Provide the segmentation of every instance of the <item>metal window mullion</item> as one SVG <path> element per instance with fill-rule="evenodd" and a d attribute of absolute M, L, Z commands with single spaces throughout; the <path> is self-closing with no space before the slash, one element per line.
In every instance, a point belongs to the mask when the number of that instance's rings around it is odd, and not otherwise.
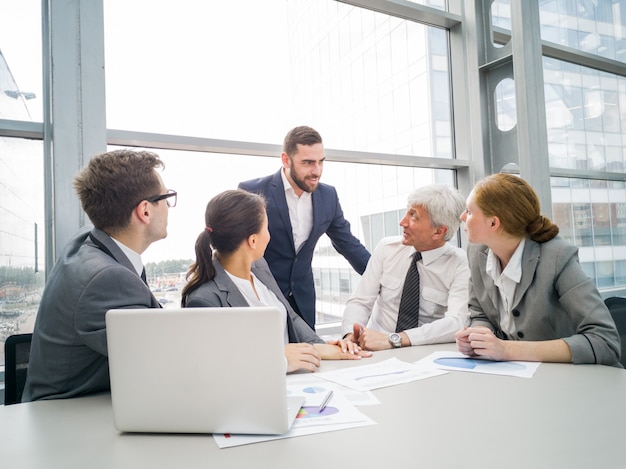
<path fill-rule="evenodd" d="M 105 82 L 104 77 L 104 25 L 102 0 L 43 0 L 42 5 L 44 36 L 43 46 L 44 66 L 44 135 L 46 218 L 46 272 L 50 270 L 60 251 L 79 228 L 88 222 L 75 195 L 72 182 L 75 175 L 83 166 L 89 157 L 106 150 Z"/>
<path fill-rule="evenodd" d="M 511 15 L 513 70 L 515 85 L 517 116 L 517 141 L 520 175 L 532 185 L 538 193 L 543 214 L 551 218 L 552 212 L 547 134 L 547 122 L 545 112 L 545 103 L 540 23 L 538 2 L 516 1 L 511 3 Z"/>
<path fill-rule="evenodd" d="M 109 129 L 107 140 L 109 145 L 146 148 L 161 150 L 192 151 L 206 153 L 213 153 L 256 156 L 265 157 L 276 157 L 281 154 L 282 149 L 281 145 L 252 142 L 225 140 L 208 138 Z M 368 164 L 373 164 L 444 169 L 468 168 L 471 163 L 467 160 L 453 159 L 424 156 L 390 154 L 325 148 L 325 154 L 327 161 Z"/>

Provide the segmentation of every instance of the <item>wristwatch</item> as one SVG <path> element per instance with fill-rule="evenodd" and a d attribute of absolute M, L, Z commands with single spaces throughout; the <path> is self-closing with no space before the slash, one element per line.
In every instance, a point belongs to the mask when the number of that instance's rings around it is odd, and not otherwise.
<path fill-rule="evenodd" d="M 398 348 L 402 347 L 402 341 L 401 336 L 397 333 L 393 333 L 389 334 L 388 339 L 393 348 Z"/>

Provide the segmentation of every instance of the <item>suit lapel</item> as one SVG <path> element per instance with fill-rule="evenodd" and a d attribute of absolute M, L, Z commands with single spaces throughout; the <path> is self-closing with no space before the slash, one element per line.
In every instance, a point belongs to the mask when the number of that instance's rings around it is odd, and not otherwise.
<path fill-rule="evenodd" d="M 515 292 L 513 303 L 513 308 L 516 308 L 530 286 L 535 276 L 541 251 L 540 244 L 528 239 L 526 239 L 524 250 L 522 254 L 522 258 L 521 262 L 522 268 L 522 276 Z"/>
<path fill-rule="evenodd" d="M 100 229 L 95 228 L 89 233 L 89 237 L 94 244 L 102 251 L 113 258 L 117 262 L 127 268 L 132 272 L 136 274 L 136 271 L 130 260 L 110 237 Z M 150 290 L 151 299 L 153 306 L 158 308 L 162 308 L 162 306 Z M 149 286 L 144 281 L 145 286 L 149 291 Z"/>
<path fill-rule="evenodd" d="M 284 187 L 281 174 L 282 167 L 274 176 L 272 180 L 270 194 L 272 201 L 276 207 L 277 214 L 278 214 L 282 223 L 285 227 L 286 233 L 293 233 L 293 229 L 291 223 L 289 215 L 289 210 L 286 199 Z M 293 236 L 286 236 L 290 241 L 291 248 L 295 251 L 295 247 L 293 239 Z"/>
<path fill-rule="evenodd" d="M 484 245 L 484 249 L 480 250 L 478 254 L 480 258 L 478 263 L 481 273 L 480 278 L 483 278 L 485 291 L 489 292 L 489 298 L 496 313 L 499 311 L 499 296 L 498 289 L 495 285 L 494 281 L 491 275 L 487 273 L 486 269 L 488 253 L 488 248 Z"/>
<path fill-rule="evenodd" d="M 261 259 L 252 264 L 252 271 L 257 278 L 261 282 L 275 294 L 278 299 L 285 307 L 287 311 L 287 326 L 288 336 L 291 342 L 297 338 L 290 313 L 289 312 L 291 308 L 288 302 L 284 297 L 271 273 L 269 267 L 264 259 Z"/>
<path fill-rule="evenodd" d="M 324 204 L 322 199 L 322 195 L 319 187 L 311 194 L 312 198 L 312 225 L 311 232 L 307 241 L 307 243 L 309 239 L 318 239 L 317 232 L 321 222 L 324 218 L 322 212 L 324 208 Z"/>
<path fill-rule="evenodd" d="M 246 306 L 249 304 L 239 290 L 234 284 L 228 275 L 220 262 L 216 256 L 213 256 L 213 262 L 216 272 L 214 279 L 215 284 L 225 295 L 227 304 L 232 307 Z"/>
<path fill-rule="evenodd" d="M 288 302 L 280 290 L 280 288 L 277 284 L 275 279 L 272 275 L 266 260 L 263 257 L 252 264 L 252 271 L 259 281 L 263 283 L 268 289 L 274 293 L 280 302 L 289 310 L 290 306 Z"/>
<path fill-rule="evenodd" d="M 98 246 L 98 248 L 110 256 L 123 266 L 136 273 L 135 269 L 131 262 L 128 258 L 109 236 L 100 229 L 94 228 L 89 234 L 90 239 Z"/>
<path fill-rule="evenodd" d="M 272 282 L 268 275 L 268 271 L 262 268 L 260 268 L 258 264 L 264 261 L 261 259 L 252 264 L 252 271 L 257 278 L 265 285 L 272 290 L 271 286 Z"/>

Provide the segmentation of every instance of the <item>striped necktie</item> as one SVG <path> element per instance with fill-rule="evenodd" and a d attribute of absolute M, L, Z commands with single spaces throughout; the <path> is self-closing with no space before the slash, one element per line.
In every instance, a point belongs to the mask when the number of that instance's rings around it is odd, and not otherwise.
<path fill-rule="evenodd" d="M 406 276 L 401 297 L 396 328 L 396 332 L 401 332 L 410 329 L 418 327 L 419 311 L 420 286 L 419 282 L 420 278 L 416 263 L 422 258 L 421 253 L 416 251 L 413 256 L 411 263 Z"/>

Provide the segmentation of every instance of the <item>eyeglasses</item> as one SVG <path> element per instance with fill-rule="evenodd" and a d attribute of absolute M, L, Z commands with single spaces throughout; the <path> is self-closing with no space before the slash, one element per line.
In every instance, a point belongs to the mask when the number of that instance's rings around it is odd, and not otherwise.
<path fill-rule="evenodd" d="M 175 207 L 177 203 L 177 192 L 173 190 L 168 190 L 166 194 L 159 195 L 147 198 L 145 200 L 152 203 L 155 203 L 161 200 L 165 200 L 168 207 Z M 173 197 L 170 201 L 169 199 Z"/>

